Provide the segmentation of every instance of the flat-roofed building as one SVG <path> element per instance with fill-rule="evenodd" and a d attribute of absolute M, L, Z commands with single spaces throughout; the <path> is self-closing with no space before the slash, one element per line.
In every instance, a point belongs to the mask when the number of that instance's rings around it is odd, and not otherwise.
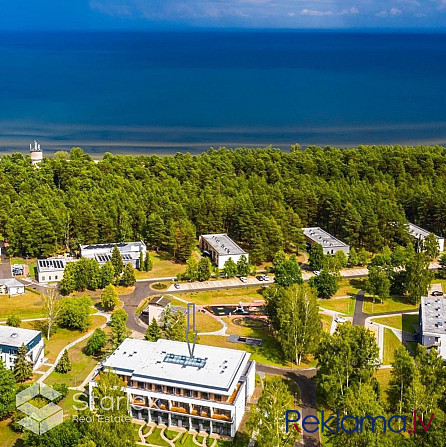
<path fill-rule="evenodd" d="M 17 295 L 24 294 L 25 292 L 25 286 L 21 282 L 14 278 L 7 278 L 5 279 L 0 279 L 0 294 Z"/>
<path fill-rule="evenodd" d="M 249 262 L 249 254 L 245 251 L 226 234 L 208 234 L 206 235 L 201 235 L 199 239 L 199 247 L 204 253 L 209 255 L 212 261 L 219 269 L 223 269 L 226 261 L 231 258 L 236 264 L 243 254 Z"/>
<path fill-rule="evenodd" d="M 254 391 L 255 385 L 255 362 L 250 359 L 250 354 L 244 351 L 204 345 L 195 345 L 194 357 L 190 357 L 187 343 L 161 339 L 156 342 L 132 339 L 126 339 L 99 367 L 89 384 L 89 396 L 90 409 L 94 408 L 94 389 L 97 384 L 98 374 L 102 371 L 112 370 L 123 379 L 130 404 L 130 413 L 134 418 L 151 422 L 229 436 L 233 437 L 241 423 L 248 402 Z"/>
<path fill-rule="evenodd" d="M 98 244 L 80 245 L 80 256 L 89 259 L 95 259 L 102 265 L 111 260 L 112 253 L 115 246 L 119 249 L 124 265 L 130 263 L 134 268 L 139 269 L 140 267 L 140 253 L 142 253 L 144 260 L 146 255 L 146 244 L 142 241 L 135 242 L 110 243 L 102 244 Z"/>
<path fill-rule="evenodd" d="M 412 223 L 408 222 L 408 233 L 413 237 L 419 241 L 424 241 L 425 239 L 431 232 L 428 231 Z M 439 251 L 442 252 L 444 251 L 444 238 L 439 236 L 435 235 L 436 238 L 439 246 Z"/>
<path fill-rule="evenodd" d="M 435 348 L 444 361 L 446 361 L 446 298 L 430 296 L 428 297 L 422 297 L 421 300 L 419 312 L 419 319 L 421 344 L 429 349 Z"/>
<path fill-rule="evenodd" d="M 308 244 L 312 245 L 312 244 L 316 243 L 320 244 L 323 248 L 324 254 L 329 254 L 334 255 L 338 251 L 343 251 L 347 256 L 350 250 L 350 246 L 341 241 L 324 230 L 319 227 L 309 227 L 307 228 L 303 228 L 302 230 Z"/>
<path fill-rule="evenodd" d="M 39 259 L 37 260 L 35 272 L 37 281 L 42 283 L 53 282 L 60 282 L 63 278 L 64 270 L 68 262 L 72 262 L 77 260 L 71 257 L 53 257 L 55 258 Z"/>
<path fill-rule="evenodd" d="M 24 344 L 27 348 L 27 358 L 33 365 L 34 370 L 40 365 L 43 360 L 44 354 L 44 343 L 41 332 L 36 330 L 25 329 L 7 326 L 0 326 L 0 357 L 7 368 L 13 369 L 19 348 Z"/>

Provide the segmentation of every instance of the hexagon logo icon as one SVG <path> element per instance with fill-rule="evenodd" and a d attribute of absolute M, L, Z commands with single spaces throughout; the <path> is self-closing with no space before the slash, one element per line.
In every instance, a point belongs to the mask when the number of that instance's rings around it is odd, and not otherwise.
<path fill-rule="evenodd" d="M 40 435 L 48 431 L 63 422 L 63 409 L 51 401 L 57 398 L 62 394 L 43 383 L 35 383 L 16 395 L 16 408 L 28 416 L 17 422 L 29 430 Z M 47 405 L 39 408 L 29 402 L 31 400 L 39 395 L 50 401 Z"/>

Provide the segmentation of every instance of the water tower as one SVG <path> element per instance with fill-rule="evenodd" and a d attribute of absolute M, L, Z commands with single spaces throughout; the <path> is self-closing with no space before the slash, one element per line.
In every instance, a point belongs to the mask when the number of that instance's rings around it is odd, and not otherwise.
<path fill-rule="evenodd" d="M 41 149 L 40 144 L 39 145 L 35 139 L 33 146 L 30 142 L 30 154 L 31 160 L 34 165 L 36 165 L 42 161 L 43 157 L 43 153 Z"/>

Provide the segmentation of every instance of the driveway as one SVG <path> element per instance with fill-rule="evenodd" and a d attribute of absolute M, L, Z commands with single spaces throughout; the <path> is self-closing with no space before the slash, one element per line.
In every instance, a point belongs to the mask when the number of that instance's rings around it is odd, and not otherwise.
<path fill-rule="evenodd" d="M 0 274 L 0 278 L 4 279 L 7 278 L 11 278 L 12 276 L 10 261 L 9 257 L 6 256 L 3 242 L 0 242 L 1 253 Z"/>

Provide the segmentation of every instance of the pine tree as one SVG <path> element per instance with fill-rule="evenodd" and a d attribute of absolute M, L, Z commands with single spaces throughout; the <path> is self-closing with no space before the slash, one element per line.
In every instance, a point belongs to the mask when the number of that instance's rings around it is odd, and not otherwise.
<path fill-rule="evenodd" d="M 16 315 L 11 315 L 9 316 L 8 317 L 6 323 L 8 326 L 15 327 L 20 327 L 21 321 L 21 319 Z"/>
<path fill-rule="evenodd" d="M 5 367 L 2 360 L 0 358 L 0 419 L 2 419 L 14 410 L 15 406 L 15 386 L 16 384 L 13 372 Z"/>
<path fill-rule="evenodd" d="M 85 348 L 85 353 L 88 355 L 96 355 L 106 346 L 107 340 L 107 336 L 104 330 L 100 328 L 97 328 L 89 339 Z"/>
<path fill-rule="evenodd" d="M 144 257 L 142 252 L 140 252 L 138 268 L 139 271 L 143 271 L 144 267 Z"/>
<path fill-rule="evenodd" d="M 16 381 L 20 383 L 24 382 L 30 378 L 33 374 L 33 366 L 31 362 L 27 358 L 27 348 L 23 343 L 18 349 L 18 351 L 14 366 L 14 374 Z"/>
<path fill-rule="evenodd" d="M 225 262 L 223 272 L 227 277 L 234 277 L 237 273 L 237 266 L 235 262 L 233 261 L 231 257 Z"/>
<path fill-rule="evenodd" d="M 134 269 L 131 263 L 127 263 L 125 267 L 122 276 L 121 280 L 121 284 L 126 287 L 132 286 L 135 284 L 136 280 Z"/>
<path fill-rule="evenodd" d="M 312 270 L 321 270 L 323 266 L 324 254 L 322 245 L 318 244 L 319 243 L 315 243 L 311 245 L 309 252 L 309 265 Z"/>
<path fill-rule="evenodd" d="M 353 246 L 350 250 L 348 258 L 348 263 L 350 267 L 354 267 L 358 265 L 358 257 L 357 252 Z"/>
<path fill-rule="evenodd" d="M 114 349 L 116 349 L 128 336 L 129 332 L 126 326 L 127 321 L 128 317 L 126 313 L 123 309 L 118 309 L 112 313 L 110 321 L 111 333 L 111 342 Z"/>
<path fill-rule="evenodd" d="M 241 276 L 245 276 L 249 275 L 250 271 L 250 268 L 247 259 L 245 255 L 242 255 L 239 259 L 237 263 L 237 273 Z"/>
<path fill-rule="evenodd" d="M 170 340 L 181 341 L 186 341 L 186 337 L 185 333 L 186 329 L 186 319 L 184 314 L 179 310 L 173 314 L 165 330 L 166 339 Z"/>
<path fill-rule="evenodd" d="M 118 277 L 120 276 L 123 270 L 124 266 L 121 254 L 117 246 L 118 245 L 115 245 L 112 252 L 111 258 L 111 262 L 113 266 L 115 276 Z"/>
<path fill-rule="evenodd" d="M 148 327 L 146 332 L 145 334 L 145 338 L 148 342 L 149 341 L 155 342 L 156 341 L 162 337 L 162 333 L 160 328 L 155 318 L 153 318 L 152 321 Z"/>
<path fill-rule="evenodd" d="M 65 374 L 71 371 L 71 363 L 66 348 L 55 369 L 57 373 Z"/>
<path fill-rule="evenodd" d="M 198 263 L 198 267 L 197 268 L 198 272 L 197 279 L 200 281 L 204 281 L 208 280 L 211 276 L 211 264 L 209 258 L 205 257 L 202 257 Z"/>

